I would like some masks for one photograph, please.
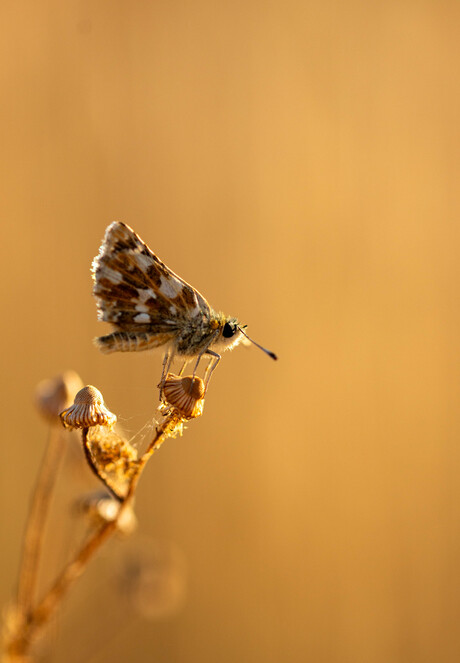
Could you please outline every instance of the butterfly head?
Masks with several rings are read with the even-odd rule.
[[[243,341],[246,344],[251,343],[257,346],[272,358],[276,360],[277,356],[272,352],[268,350],[251,339],[244,330],[246,329],[246,325],[240,325],[236,318],[224,319],[222,325],[221,325],[218,343],[222,349],[231,349]]]
[[[223,318],[219,327],[219,335],[216,342],[221,350],[231,349],[240,343],[244,338],[241,332],[240,327],[236,318]]]

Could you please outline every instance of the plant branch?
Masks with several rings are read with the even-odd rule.
[[[6,651],[10,654],[25,655],[29,650],[32,642],[52,616],[72,585],[82,574],[94,555],[105,542],[116,530],[120,519],[131,504],[142,472],[146,464],[153,454],[167,438],[174,435],[181,429],[184,420],[177,410],[173,410],[156,430],[154,437],[142,457],[138,460],[125,497],[120,499],[120,508],[115,519],[105,523],[89,537],[73,559],[66,566],[56,579],[54,583],[35,608],[23,613],[18,630],[9,640]],[[101,477],[96,470],[96,474]]]

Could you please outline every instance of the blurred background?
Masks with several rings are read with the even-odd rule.
[[[458,2],[287,0],[283,2],[47,1],[3,1],[0,11],[1,88],[0,115],[2,322],[1,604],[13,595],[29,498],[47,436],[47,427],[33,408],[34,389],[40,380],[71,368],[99,389],[130,435],[154,416],[162,353],[101,356],[91,342],[110,328],[97,322],[89,269],[108,224],[115,219],[127,222],[165,263],[201,291],[214,307],[239,317],[254,338],[280,355],[276,365],[253,346],[225,355],[212,380],[203,417],[191,423],[183,438],[168,441],[146,469],[137,497],[138,532],[127,542],[111,541],[78,583],[40,647],[47,662],[202,662],[448,663],[460,660],[460,587],[459,300],[458,18]],[[177,609],[129,611],[117,571],[127,549],[141,556],[165,551],[180,587]],[[65,500],[98,486],[88,470],[67,459],[56,497],[44,569],[45,580],[68,558],[79,539]]]

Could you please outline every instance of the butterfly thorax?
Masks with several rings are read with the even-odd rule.
[[[233,345],[236,339],[224,338],[223,333],[224,329],[231,323],[237,324],[235,319],[229,317],[222,313],[217,313],[210,308],[209,315],[201,315],[183,322],[180,330],[174,342],[175,349],[178,354],[186,356],[196,356],[214,347],[218,350],[226,349],[230,345],[230,341],[233,340]]]

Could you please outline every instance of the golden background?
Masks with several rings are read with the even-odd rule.
[[[203,418],[191,423],[184,437],[166,443],[143,477],[137,500],[139,531],[126,545],[171,541],[186,568],[187,593],[176,613],[151,620],[124,615],[123,599],[117,599],[108,569],[124,544],[111,542],[79,582],[41,646],[47,661],[128,661],[197,662],[451,663],[460,660],[460,455],[458,331],[459,169],[458,2],[400,1],[167,2],[5,1],[0,8],[1,89],[2,349],[1,605],[13,594],[28,500],[48,432],[32,406],[35,384],[70,367],[88,383],[97,385],[128,431],[137,431],[155,412],[162,355],[100,355],[91,340],[109,329],[97,321],[89,270],[107,225],[115,218],[130,224],[165,263],[205,294],[212,305],[240,318],[254,338],[280,355],[276,365],[255,348],[240,348],[224,357],[211,383]],[[47,573],[79,543],[67,510],[52,520]],[[76,474],[68,465],[55,502],[97,486],[87,470]]]

